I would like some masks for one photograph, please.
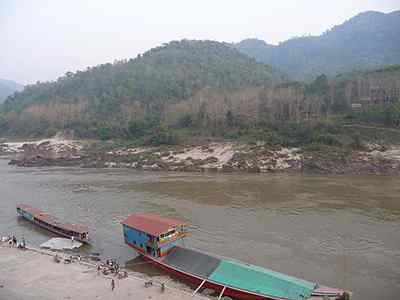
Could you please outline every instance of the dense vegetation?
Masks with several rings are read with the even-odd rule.
[[[166,105],[190,98],[194,92],[205,88],[236,89],[244,87],[273,85],[281,81],[281,76],[269,67],[258,63],[225,44],[211,41],[184,41],[172,42],[151,50],[133,59],[92,67],[85,71],[69,72],[55,82],[38,83],[27,87],[21,92],[9,97],[3,106],[3,132],[20,135],[45,134],[47,130],[53,131],[59,129],[68,128],[77,130],[81,136],[105,136],[110,132],[119,135],[123,135],[119,128],[128,127],[128,122],[133,119],[142,118],[144,112],[156,119]]]
[[[11,135],[35,137],[54,135],[58,130],[72,129],[78,137],[87,138],[113,139],[128,143],[152,145],[175,144],[190,138],[207,137],[245,140],[249,142],[261,140],[272,146],[301,146],[311,150],[325,146],[352,149],[362,147],[364,138],[353,125],[367,124],[391,126],[400,126],[400,66],[391,66],[372,71],[341,74],[330,79],[324,74],[309,82],[285,82],[280,74],[239,53],[225,44],[206,41],[181,41],[168,44],[152,50],[135,59],[98,66],[83,72],[68,73],[55,82],[41,83],[26,87],[24,91],[9,97],[0,110],[0,135]],[[359,111],[352,110],[352,104],[374,96],[370,93],[378,86],[384,97],[390,101],[376,105],[368,105]],[[376,135],[368,140],[381,138]]]
[[[339,25],[319,36],[311,36],[294,38],[281,43],[277,46],[270,45],[261,40],[251,39],[242,41],[234,46],[242,52],[262,62],[277,68],[285,72],[294,78],[302,80],[311,78],[322,73],[332,75],[358,69],[363,70],[379,67],[385,65],[400,63],[400,10],[387,14],[376,12],[368,12],[362,13]]]

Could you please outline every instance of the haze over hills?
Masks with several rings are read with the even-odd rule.
[[[399,38],[399,11],[388,14],[366,12],[353,18],[319,37],[294,38],[275,47],[258,40],[246,40],[239,44],[236,50],[231,44],[212,41],[184,40],[171,42],[150,50],[132,59],[90,67],[84,71],[68,72],[56,81],[33,84],[25,87],[22,91],[8,97],[4,104],[0,106],[0,133],[7,135],[27,136],[50,135],[62,129],[73,129],[80,137],[100,137],[105,140],[114,137],[142,138],[165,129],[190,128],[217,135],[225,134],[227,128],[234,130],[263,126],[267,129],[275,125],[278,131],[284,124],[305,122],[332,114],[350,113],[353,101],[371,97],[371,88],[379,87],[375,92],[382,96],[377,100],[386,103],[383,110],[378,112],[380,122],[392,123],[399,116],[390,112],[399,99],[398,66],[381,68],[379,80],[365,78],[346,71],[346,76],[330,78],[322,74],[310,82],[288,82],[288,78],[276,69],[283,70],[298,79],[323,73],[330,75],[355,68],[360,69],[370,69],[378,65],[394,63],[400,59]],[[275,64],[275,68],[256,61],[255,57],[269,59]],[[160,140],[170,140],[168,135],[161,135]],[[361,79],[368,88],[358,85]]]
[[[1,103],[10,95],[17,91],[21,91],[23,89],[23,85],[17,83],[13,81],[9,80],[1,79],[0,77],[0,103]]]
[[[323,73],[329,75],[357,70],[367,70],[387,65],[400,63],[400,11],[395,11],[387,14],[379,12],[369,11],[360,14],[339,25],[319,36],[309,36],[290,39],[275,46],[258,39],[248,39],[233,45],[240,51],[254,58],[258,61],[272,66],[290,75],[297,80],[309,79]]]

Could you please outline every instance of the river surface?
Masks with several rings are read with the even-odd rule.
[[[132,212],[154,212],[166,216],[180,218],[190,223],[192,233],[185,241],[186,245],[221,255],[234,258],[323,284],[353,290],[355,300],[400,300],[400,177],[305,176],[301,175],[159,173],[116,169],[48,168],[20,168],[7,165],[7,160],[0,159],[0,235],[12,233],[37,245],[52,237],[49,233],[16,217],[15,203],[26,203],[47,211],[63,220],[86,224],[90,227],[93,246],[85,251],[100,252],[103,257],[116,257],[122,262],[132,261],[136,254],[123,243],[120,220]]]

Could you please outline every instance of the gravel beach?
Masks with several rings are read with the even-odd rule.
[[[163,293],[160,287],[157,283],[147,289],[144,285],[145,280],[130,276],[124,279],[117,279],[113,276],[106,276],[97,273],[96,268],[88,264],[75,262],[70,264],[59,263],[55,263],[53,257],[45,252],[38,252],[34,250],[23,250],[12,248],[4,244],[0,246],[0,300],[38,299],[42,300],[67,299],[150,299],[176,300],[197,299],[209,299],[197,294],[194,299],[189,292],[167,286]],[[115,279],[115,288],[112,292],[111,285],[111,279]]]

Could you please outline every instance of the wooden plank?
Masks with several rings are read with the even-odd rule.
[[[224,286],[218,298],[218,300],[220,300],[222,297],[225,291],[226,287],[227,286]]]
[[[192,296],[193,296],[199,291],[206,281],[206,280],[205,278],[202,282],[193,293]]]

